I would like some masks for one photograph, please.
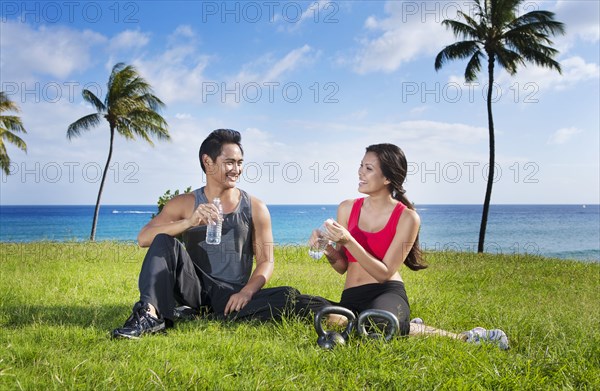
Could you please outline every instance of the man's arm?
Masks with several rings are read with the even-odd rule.
[[[248,282],[240,292],[231,296],[225,308],[224,314],[227,315],[231,312],[241,310],[262,287],[267,283],[271,276],[274,268],[274,244],[270,214],[266,205],[255,197],[251,197],[253,228],[253,245],[256,262],[256,266]]]
[[[201,204],[194,211],[195,199],[194,194],[184,194],[175,197],[167,202],[160,213],[141,229],[137,237],[138,243],[141,247],[149,247],[156,235],[163,233],[173,236],[176,236],[190,228],[202,224],[207,224],[210,218],[216,218],[217,214],[217,209],[211,204]]]

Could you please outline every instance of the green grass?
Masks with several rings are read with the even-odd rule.
[[[137,299],[137,276],[145,251],[131,244],[102,243],[37,243],[27,244],[0,244],[0,389],[236,389],[408,389],[412,390],[455,389],[600,389],[600,264],[518,255],[481,255],[466,253],[431,253],[426,256],[431,268],[419,272],[402,269],[413,315],[425,319],[426,323],[452,331],[462,331],[477,326],[502,328],[508,333],[512,350],[502,351],[492,346],[476,346],[440,337],[398,338],[388,343],[353,337],[345,347],[323,352],[316,344],[317,335],[308,321],[289,318],[280,323],[223,323],[205,320],[180,323],[166,335],[152,336],[136,341],[114,341],[109,338],[109,331],[122,324]],[[304,247],[284,247],[276,250],[277,265],[270,286],[291,285],[306,293],[317,294],[338,300],[344,281],[326,263],[309,259]]]

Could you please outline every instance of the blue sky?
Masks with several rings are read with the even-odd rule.
[[[439,22],[454,17],[458,8],[469,11],[466,1],[318,1],[224,2],[220,1],[76,2],[2,2],[0,32],[0,87],[22,108],[21,116],[27,131],[28,154],[8,145],[12,163],[10,176],[0,175],[0,204],[94,204],[108,149],[109,136],[106,122],[70,142],[66,137],[67,125],[94,110],[80,99],[84,87],[104,97],[106,81],[115,62],[134,64],[167,106],[163,114],[169,124],[172,141],[149,144],[117,139],[102,199],[102,204],[153,204],[165,190],[202,186],[203,180],[197,157],[199,145],[211,130],[225,126],[242,132],[246,167],[240,186],[270,204],[334,204],[357,195],[357,169],[367,144],[394,142],[404,150],[410,163],[406,195],[417,204],[483,203],[488,156],[487,116],[483,91],[485,75],[474,85],[466,85],[463,75],[466,62],[452,62],[436,73],[433,65],[436,54],[455,39]],[[514,78],[497,68],[494,109],[497,165],[492,204],[598,203],[600,198],[599,142],[599,61],[600,11],[598,1],[563,1],[524,1],[522,13],[536,8],[555,12],[557,21],[565,22],[568,34],[554,38],[563,75],[528,64]]]

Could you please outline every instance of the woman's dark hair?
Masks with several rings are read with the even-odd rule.
[[[370,152],[377,155],[380,165],[384,177],[390,181],[388,188],[393,198],[399,201],[405,205],[410,209],[415,210],[414,206],[405,195],[403,184],[406,178],[407,172],[407,160],[402,150],[395,145],[387,143],[368,146],[365,152]],[[416,271],[428,267],[423,262],[422,254],[419,243],[419,235],[417,234],[415,241],[404,263],[409,268]]]
[[[209,156],[214,162],[222,152],[222,148],[224,144],[237,144],[243,154],[243,149],[241,143],[241,134],[237,131],[230,129],[217,129],[210,133],[210,135],[202,142],[199,152],[199,158],[202,170],[206,173],[206,168],[202,160],[202,156],[205,154]]]

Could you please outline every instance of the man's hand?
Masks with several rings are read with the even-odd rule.
[[[252,298],[252,295],[243,291],[239,292],[231,296],[226,306],[224,311],[224,315],[227,316],[233,312],[238,312],[245,307]]]
[[[210,203],[205,203],[199,205],[188,219],[190,226],[193,227],[201,225],[207,225],[213,222],[218,220],[218,209],[214,204]]]

